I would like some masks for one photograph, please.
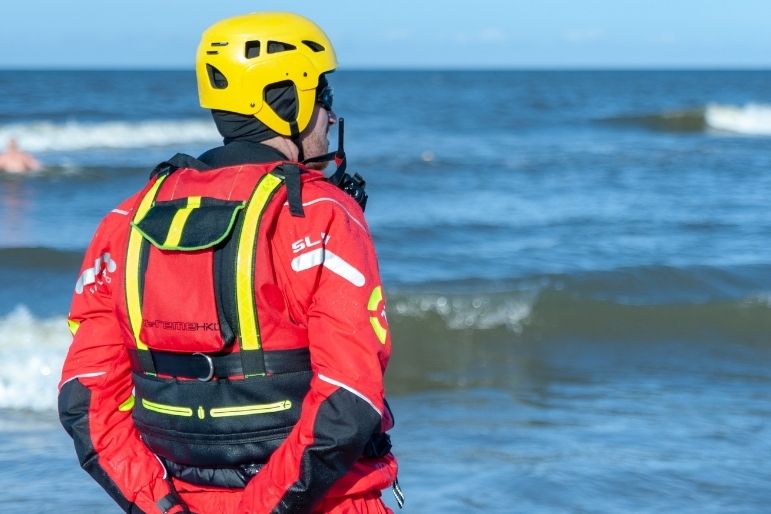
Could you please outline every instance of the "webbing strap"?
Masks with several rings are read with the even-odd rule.
[[[259,180],[243,213],[243,223],[239,236],[235,270],[236,294],[236,301],[238,316],[240,351],[245,377],[253,376],[265,373],[265,365],[262,357],[260,332],[256,306],[254,286],[255,278],[255,271],[254,266],[260,221],[267,205],[282,183],[282,178],[272,173],[267,173]]]
[[[125,277],[125,288],[127,311],[130,324],[140,359],[145,372],[155,374],[155,369],[148,346],[141,341],[140,334],[142,323],[140,280],[143,246],[143,236],[134,224],[143,218],[152,205],[162,184],[168,175],[161,175],[143,196],[132,221],[127,249]]]
[[[201,204],[201,196],[192,196],[187,198],[186,206],[178,210],[172,220],[166,239],[163,243],[164,247],[173,247],[178,246],[182,237],[182,232],[186,222],[192,212],[196,209],[200,208]]]

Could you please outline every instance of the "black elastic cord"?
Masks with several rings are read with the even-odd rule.
[[[297,162],[303,162],[304,156],[304,152],[302,147],[302,143],[298,126],[296,120],[290,121],[290,137],[292,141],[298,149],[298,155]]]
[[[334,185],[339,186],[342,182],[345,175],[345,171],[347,167],[347,161],[344,149],[344,118],[340,117],[338,120],[338,147],[336,151],[319,156],[309,158],[301,161],[302,164],[306,165],[311,163],[326,162],[334,160],[336,164],[336,170],[327,180]]]

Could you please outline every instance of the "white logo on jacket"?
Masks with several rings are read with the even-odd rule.
[[[320,239],[316,241],[313,241],[310,236],[306,236],[302,239],[296,241],[291,245],[293,253],[297,253],[305,249],[320,245],[323,243],[325,245],[330,241],[331,236],[321,231],[320,235]]]
[[[76,282],[75,291],[77,294],[81,294],[86,286],[99,282],[100,285],[103,282],[110,283],[111,279],[108,274],[115,271],[117,267],[109,252],[106,252],[94,260],[94,266],[83,271]],[[92,288],[89,290],[93,293],[96,289]]]
[[[363,274],[352,265],[339,256],[323,247],[321,247],[299,255],[292,260],[291,264],[293,271],[300,272],[322,265],[329,270],[348,281],[357,287],[361,287],[365,284],[366,280]],[[329,235],[322,233],[319,241],[312,241],[308,236],[292,244],[293,252],[296,253],[305,249],[327,243],[331,239]]]

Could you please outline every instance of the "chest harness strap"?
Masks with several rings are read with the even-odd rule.
[[[259,179],[239,216],[238,228],[233,237],[237,238],[234,265],[229,268],[234,270],[235,312],[241,362],[244,378],[265,375],[266,369],[254,292],[255,276],[255,261],[260,223],[267,206],[286,178],[294,172],[284,173],[280,167],[273,172],[267,173]],[[172,164],[161,170],[155,169],[156,181],[150,183],[142,197],[132,220],[127,251],[125,278],[125,290],[128,316],[136,347],[138,360],[145,375],[156,376],[156,368],[151,348],[140,336],[143,324],[142,311],[142,299],[150,245],[137,226],[154,204],[162,185],[168,176],[178,168]],[[177,231],[182,231],[191,206],[187,211],[181,210],[179,223],[175,223]]]

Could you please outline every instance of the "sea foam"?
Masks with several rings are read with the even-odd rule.
[[[36,318],[25,306],[20,306],[7,315],[0,318],[0,408],[22,409],[40,411],[55,410],[57,402],[57,387],[61,369],[71,338],[64,317]]]
[[[710,104],[706,107],[704,116],[707,125],[713,129],[741,134],[756,135],[771,135],[771,105],[750,103],[742,106],[715,104]]]
[[[186,119],[188,120],[149,120],[132,122],[124,121],[96,122],[82,122],[72,121],[61,123],[56,123],[45,121],[26,123],[0,125],[0,141],[4,141],[12,137],[17,140],[21,148],[31,152],[60,151],[74,151],[95,148],[141,148],[151,146],[166,146],[184,143],[215,143],[221,139],[214,125],[210,120]]]

